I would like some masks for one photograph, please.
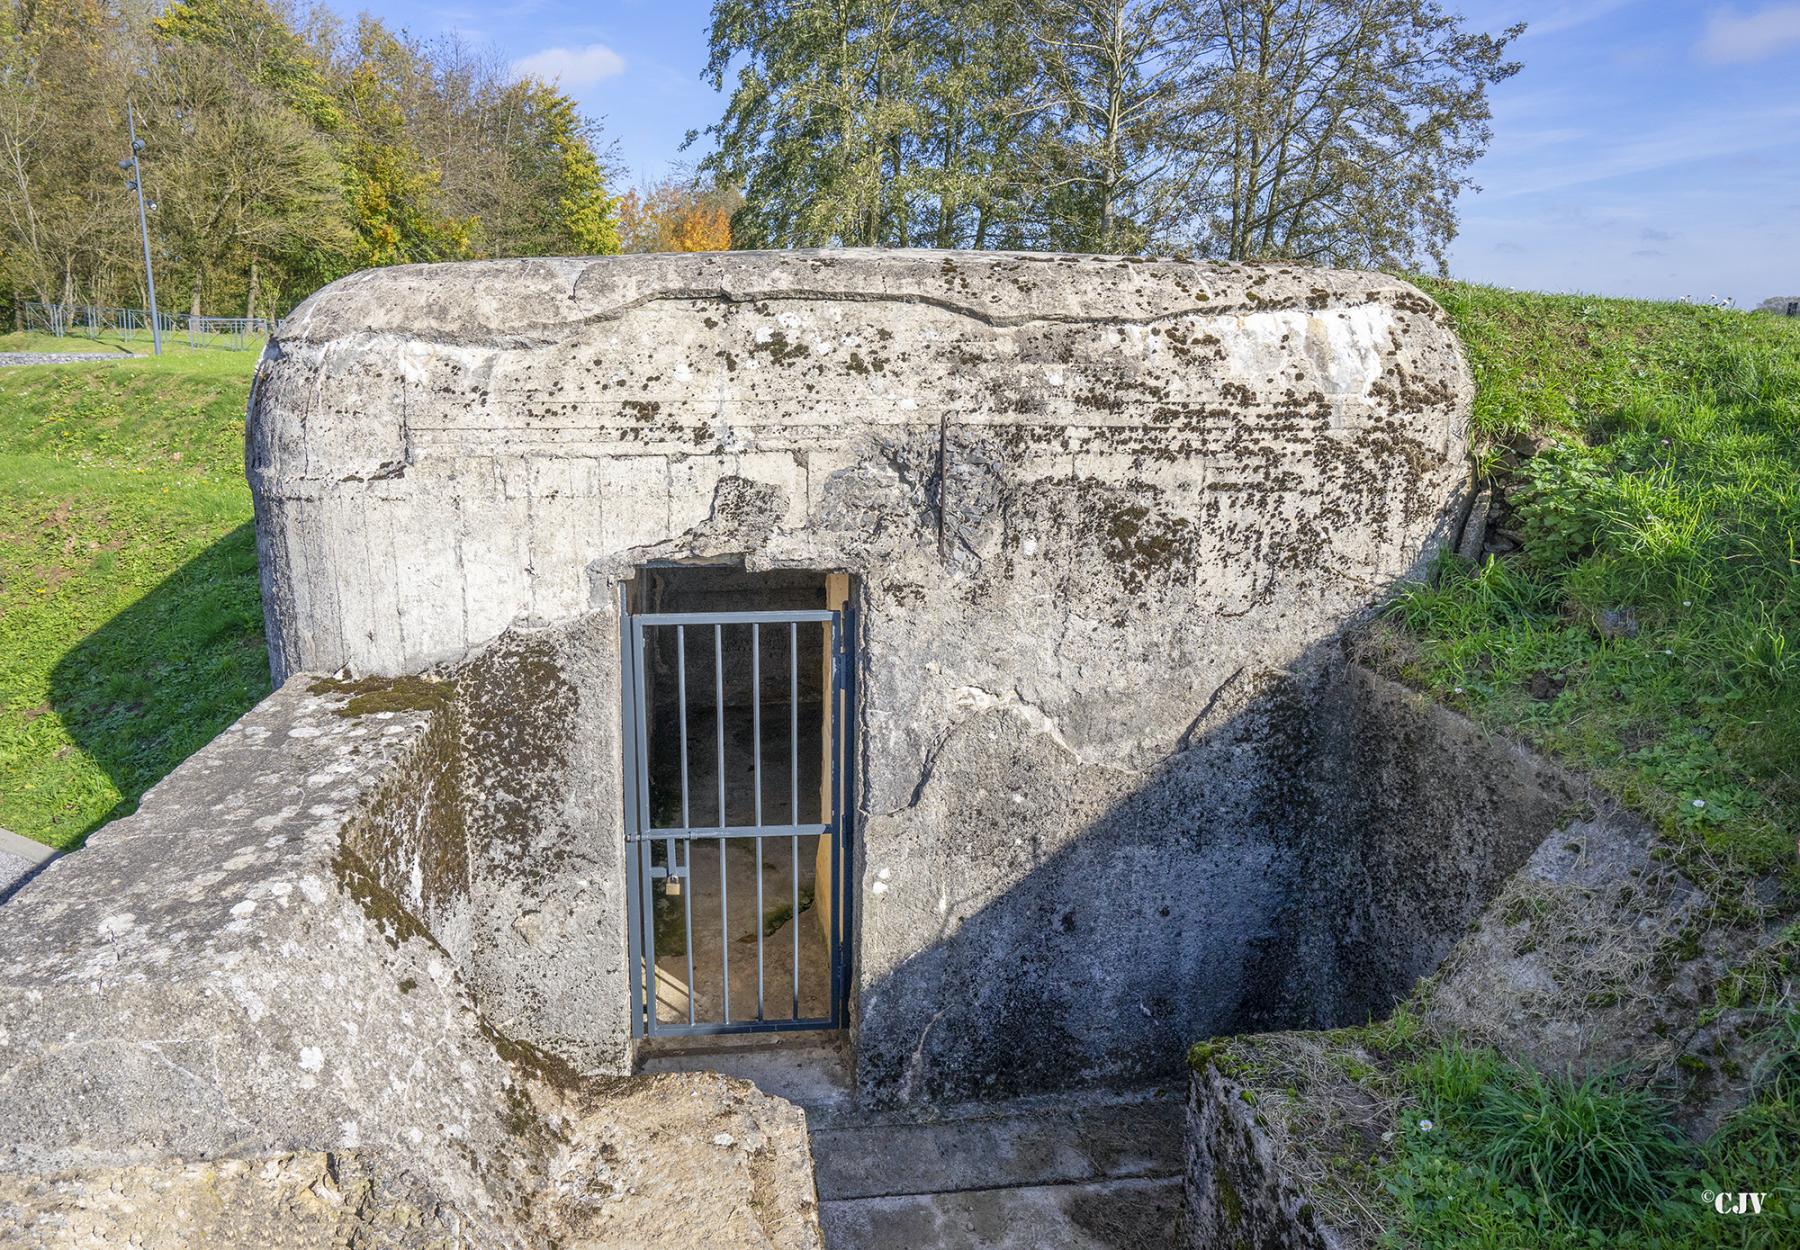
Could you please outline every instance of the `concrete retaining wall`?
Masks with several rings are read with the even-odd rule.
[[[137,813],[97,831],[82,850],[54,861],[0,908],[0,1225],[36,1244],[68,1244],[76,1230],[106,1244],[251,1244],[278,1209],[292,1231],[324,1222],[346,1240],[409,1247],[581,1245],[644,1244],[816,1248],[820,1239],[802,1114],[742,1083],[701,1076],[596,1082],[512,1033],[506,1013],[550,979],[528,957],[484,936],[492,912],[524,915],[495,854],[454,840],[455,820],[499,800],[459,790],[452,687],[436,682],[338,684],[301,676],[276,692],[148,793]],[[461,713],[462,731],[479,742],[480,709]],[[497,689],[471,680],[463,696],[474,703]],[[515,987],[492,984],[498,963],[514,969]]]

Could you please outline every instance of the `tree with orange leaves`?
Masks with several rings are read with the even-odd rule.
[[[622,252],[696,252],[726,250],[731,247],[731,216],[740,201],[736,193],[690,175],[674,174],[627,193],[621,201],[619,211],[619,233]]]

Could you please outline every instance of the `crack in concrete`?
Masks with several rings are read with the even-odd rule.
[[[704,302],[739,304],[812,302],[835,303],[898,304],[938,308],[995,329],[1016,329],[1036,325],[1150,327],[1191,317],[1218,319],[1309,311],[1304,304],[1282,305],[1251,303],[1213,305],[1196,303],[1162,312],[1137,315],[1066,313],[997,314],[962,302],[920,292],[878,292],[832,291],[793,287],[754,292],[733,291],[723,287],[674,287],[637,297],[574,319],[564,319],[503,334],[410,331],[404,334],[380,330],[346,334],[328,327],[320,339],[311,338],[311,317],[282,335],[284,343],[349,341],[373,344],[392,339],[443,347],[532,350],[562,345],[582,329],[621,320],[632,312],[657,303]],[[1372,308],[1404,311],[1380,298],[1332,307],[1335,312]],[[1399,288],[1370,294],[1399,295]],[[551,323],[562,333],[544,333]]]
[[[1223,696],[1239,679],[1245,672],[1249,665],[1241,665],[1214,690],[1201,710],[1179,737],[1171,756],[1181,754],[1193,748],[1194,736],[1204,722],[1209,718]]]
[[[924,1051],[932,1031],[950,1009],[950,1005],[946,1004],[937,1011],[927,1023],[920,1035],[919,1041],[908,1061],[907,1068],[900,1085],[899,1100],[903,1105],[912,1102],[912,1092],[918,1075],[924,1064]]]

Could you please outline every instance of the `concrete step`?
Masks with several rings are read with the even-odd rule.
[[[899,1195],[823,1201],[820,1210],[827,1250],[1164,1250],[1172,1245],[1181,1195],[1180,1177],[1160,1177],[924,1194]]]
[[[827,1250],[1160,1250],[1171,1245],[1181,1196],[1183,1106],[1179,1090],[1145,1090],[1115,1095],[1049,1096],[998,1104],[945,1108],[927,1114],[870,1112],[856,1105],[845,1047],[837,1034],[803,1034],[772,1038],[668,1039],[646,1047],[639,1068],[645,1072],[711,1070],[751,1080],[765,1091],[805,1107]]]
[[[1167,1097],[1115,1102],[1083,1102],[1019,1110],[1000,1107],[991,1112],[923,1122],[831,1120],[815,1124],[810,1133],[819,1195],[823,1201],[1039,1186],[1176,1175],[1182,1167],[1182,1105],[1176,1098]]]
[[[805,1033],[770,1044],[765,1039],[761,1045],[665,1046],[643,1055],[637,1069],[645,1073],[697,1071],[717,1072],[753,1082],[762,1092],[791,1101],[813,1113],[847,1106],[851,1100],[851,1078],[836,1036]]]

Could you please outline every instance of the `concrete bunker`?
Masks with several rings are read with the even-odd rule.
[[[740,632],[636,643],[632,621],[755,593],[774,611],[842,614],[841,704],[827,696],[826,658],[795,665],[789,715],[818,693],[821,711],[786,762],[818,768],[818,813],[838,804],[837,836],[812,845],[813,903],[781,923],[838,934],[833,1017],[852,1037],[860,1096],[870,1104],[946,1101],[1166,1076],[1197,1036],[1358,1018],[1394,990],[1360,975],[1381,940],[1365,926],[1418,882],[1465,879],[1453,917],[1514,866],[1502,852],[1475,873],[1369,869],[1407,856],[1350,802],[1341,634],[1454,538],[1464,504],[1470,376],[1443,313],[1408,284],[1380,275],[1128,258],[855,251],[501,262],[397,268],[351,276],[318,293],[284,322],[258,373],[247,446],[275,674],[439,675],[457,691],[456,872],[421,872],[439,852],[406,838],[368,855],[457,960],[477,999],[517,1037],[585,1071],[626,1071],[657,1007],[656,900],[633,912],[647,872],[689,863],[630,835],[668,797],[669,663],[711,674],[718,697],[689,706],[690,728],[740,743],[744,692],[722,688],[731,660],[762,654]],[[722,955],[744,936],[724,894],[801,867],[807,849],[743,874],[725,849]],[[709,991],[684,966],[678,978],[697,1024]],[[626,679],[634,646],[646,681],[640,698]],[[826,793],[826,753],[837,744],[837,791]],[[810,780],[787,820],[813,810]],[[634,761],[662,780],[631,786]]]

